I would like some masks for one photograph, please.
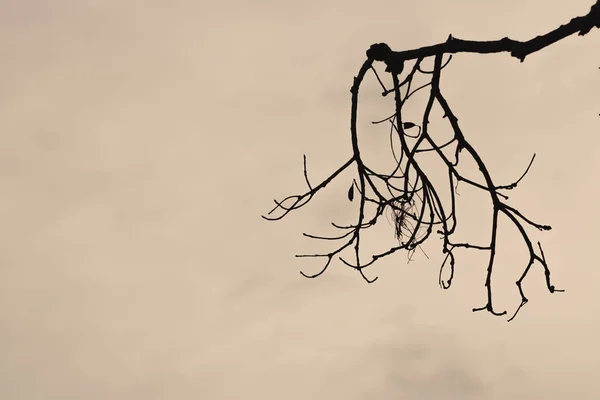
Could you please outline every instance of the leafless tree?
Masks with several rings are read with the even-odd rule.
[[[593,27],[600,28],[600,0],[598,0],[587,15],[571,19],[568,23],[545,34],[524,42],[505,38],[493,41],[474,41],[457,39],[451,36],[443,43],[406,51],[392,51],[386,43],[373,44],[366,53],[367,57],[354,80],[351,90],[351,135],[353,154],[344,164],[319,184],[313,185],[309,180],[304,155],[304,176],[308,189],[305,193],[289,196],[280,201],[275,200],[275,206],[264,218],[268,220],[279,220],[292,211],[303,207],[322,189],[353,164],[358,174],[348,192],[349,201],[353,201],[357,192],[360,204],[356,223],[348,226],[333,225],[341,231],[340,236],[328,237],[303,234],[307,237],[341,243],[337,248],[325,254],[303,254],[296,257],[320,257],[326,259],[324,267],[318,273],[303,276],[314,278],[324,273],[336,255],[346,265],[357,270],[368,283],[374,282],[378,278],[370,279],[365,274],[365,268],[382,258],[401,250],[413,251],[430,237],[434,230],[443,240],[442,251],[446,256],[440,268],[440,286],[445,289],[449,288],[453,279],[455,264],[454,249],[466,248],[489,252],[486,281],[487,301],[485,305],[472,311],[486,310],[494,315],[505,315],[506,311],[499,312],[494,308],[492,300],[492,275],[496,251],[498,220],[502,214],[517,228],[528,250],[529,260],[516,283],[522,301],[508,321],[511,321],[528,301],[521,285],[536,260],[544,270],[547,289],[552,293],[560,291],[551,283],[550,272],[541,244],[532,242],[526,230],[526,226],[548,231],[552,227],[533,222],[517,209],[509,205],[504,191],[514,189],[527,173],[533,162],[535,154],[522,175],[512,183],[505,185],[496,184],[484,162],[462,132],[457,119],[440,88],[441,72],[455,53],[476,53],[485,54],[506,52],[523,62],[527,56],[576,33],[581,36],[586,35]],[[390,173],[382,174],[368,167],[361,157],[357,133],[357,115],[359,90],[367,72],[372,72],[383,88],[383,96],[394,93],[395,113],[373,124],[390,124],[390,133],[400,141],[400,152],[390,145],[396,166]],[[459,181],[488,193],[493,205],[490,243],[486,246],[454,242],[451,238],[457,226],[455,189]],[[391,210],[394,218],[396,234],[399,244],[365,261],[360,255],[361,232],[377,223],[386,210]],[[434,186],[419,162],[418,155],[424,152],[435,152],[446,166],[451,199],[450,207],[443,205],[439,194],[441,189]],[[453,139],[441,144],[436,142],[428,130],[430,113],[435,103],[440,106],[453,132]],[[429,87],[429,95],[421,123],[417,124],[403,120],[403,108],[415,92]],[[478,182],[461,175],[457,168],[464,154],[475,160],[484,182]],[[393,87],[387,90],[374,67],[375,61],[386,64],[386,72],[392,76]],[[411,87],[417,73],[428,77],[429,83],[416,88]],[[353,246],[354,261],[350,262],[339,256],[342,251]],[[422,61],[433,56],[433,69],[429,71],[422,69]],[[367,217],[365,207],[369,202],[377,206],[374,215]],[[404,71],[406,62],[415,60],[409,71]],[[445,268],[448,279],[442,279]]]

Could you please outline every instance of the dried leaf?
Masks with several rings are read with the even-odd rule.
[[[352,203],[354,196],[354,186],[353,183],[349,189],[348,194],[348,198]]]
[[[416,126],[414,123],[410,122],[406,122],[402,124],[404,129],[408,129],[412,128]]]

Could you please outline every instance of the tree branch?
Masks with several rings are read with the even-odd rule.
[[[434,56],[439,54],[472,53],[486,54],[508,52],[522,62],[527,56],[567,37],[578,32],[579,36],[585,35],[593,28],[600,28],[600,0],[596,1],[587,15],[573,18],[567,23],[547,33],[524,42],[514,40],[507,37],[493,41],[474,41],[455,38],[450,35],[446,42],[421,48],[403,51],[392,51],[386,43],[373,44],[367,52],[367,57],[376,61],[382,61],[389,67],[386,71],[399,73],[404,61]]]
[[[278,220],[308,204],[314,196],[351,165],[355,165],[358,179],[353,179],[346,195],[351,203],[358,192],[358,213],[355,223],[345,226],[331,222],[333,226],[344,233],[333,236],[303,234],[308,238],[343,243],[327,253],[296,255],[305,258],[326,258],[326,263],[318,272],[309,275],[301,272],[304,277],[315,278],[324,273],[335,256],[344,264],[358,271],[367,282],[373,283],[377,278],[369,279],[363,271],[378,260],[401,250],[407,250],[410,259],[415,250],[435,233],[442,236],[442,253],[446,255],[439,272],[439,284],[444,289],[450,288],[455,273],[455,248],[464,248],[489,252],[485,283],[487,304],[472,311],[485,310],[494,315],[505,315],[507,311],[498,311],[493,306],[492,285],[497,243],[499,216],[504,215],[517,228],[529,252],[529,259],[516,285],[522,301],[509,321],[513,320],[528,300],[522,285],[536,260],[543,268],[549,293],[561,292],[550,282],[550,270],[541,246],[538,241],[539,254],[525,229],[525,224],[541,230],[550,230],[550,226],[535,223],[501,199],[509,199],[499,190],[510,190],[516,187],[528,172],[534,160],[535,154],[524,172],[513,184],[495,185],[489,170],[480,156],[464,135],[453,112],[440,87],[441,72],[452,58],[452,54],[443,62],[444,53],[478,53],[482,54],[508,52],[522,62],[525,57],[577,32],[585,36],[593,27],[600,28],[600,0],[598,0],[587,15],[574,18],[568,23],[544,35],[522,42],[506,38],[495,41],[467,41],[451,37],[444,43],[413,50],[393,52],[386,43],[373,44],[367,52],[367,57],[353,81],[350,126],[352,156],[339,168],[317,185],[310,182],[304,157],[303,171],[308,191],[302,194],[289,196],[280,201],[275,200],[276,206],[263,219]],[[359,90],[368,71],[373,72],[383,90],[382,97],[393,92],[395,113],[372,124],[390,123],[390,152],[396,164],[391,172],[378,172],[366,165],[361,156],[357,126]],[[488,245],[455,242],[451,239],[457,224],[455,190],[459,182],[487,192],[492,202],[492,223]],[[398,244],[368,258],[361,257],[360,246],[363,233],[378,222],[387,210],[390,215]],[[422,167],[420,155],[425,152],[436,154],[448,170],[448,186],[435,185]],[[403,108],[414,93],[427,87],[430,91],[420,124],[410,121],[403,121]],[[454,134],[453,138],[438,144],[434,132],[430,132],[429,125],[432,107],[437,103],[441,108]],[[463,177],[458,171],[463,151],[475,161],[484,183]],[[383,61],[392,77],[393,88],[387,89],[374,67],[374,61]],[[413,80],[418,73],[431,77],[429,82],[411,91]],[[410,71],[401,82],[399,76],[403,70],[405,60],[416,60]],[[419,66],[425,58],[434,56],[433,71],[426,71]],[[442,190],[450,190],[450,204],[443,204],[440,194]],[[352,248],[354,255],[352,263],[342,257],[342,253]],[[441,150],[455,145],[453,161]],[[376,204],[375,213],[367,212],[366,204]],[[394,142],[399,143],[400,149],[396,149]],[[377,183],[386,185],[383,190]]]

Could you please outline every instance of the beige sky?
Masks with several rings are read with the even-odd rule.
[[[598,244],[599,153],[600,32],[566,39],[520,63],[506,55],[457,55],[443,73],[441,85],[464,130],[500,184],[519,176],[535,151],[538,155],[530,173],[511,197],[511,202],[534,220],[554,226],[552,232],[531,232],[533,240],[541,240],[557,286],[567,293],[548,295],[538,264],[526,282],[530,302],[513,323],[469,310],[485,303],[483,281],[486,257],[464,251],[457,255],[457,272],[452,290],[442,292],[436,284],[441,257],[437,238],[409,265],[403,253],[381,262],[368,273],[380,279],[371,286],[338,261],[316,281],[300,277],[299,270],[317,271],[320,261],[294,259],[294,253],[323,249],[321,244],[303,239],[300,232],[325,233],[330,220],[351,222],[355,211],[344,196],[353,175],[347,172],[302,210],[280,223],[267,223],[258,217],[270,208],[273,200],[303,189],[302,154],[306,152],[314,181],[326,176],[350,156],[349,126],[350,86],[370,44],[383,41],[398,51],[433,44],[453,36],[466,39],[529,38],[586,13],[594,1],[347,1],[198,1],[2,0],[0,8],[0,398],[8,400],[55,399],[215,399],[600,399],[599,295]],[[498,306],[512,310],[519,300],[513,283],[527,256],[515,230],[502,221],[498,258]],[[362,108],[365,146],[376,146],[388,133],[368,127],[368,120],[389,115],[393,110],[372,79],[365,84]],[[475,243],[487,230],[485,201],[463,188],[466,233]],[[375,232],[370,246],[390,242],[392,228]]]

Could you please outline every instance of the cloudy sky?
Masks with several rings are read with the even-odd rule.
[[[547,294],[540,265],[536,265],[525,284],[530,302],[513,322],[470,310],[485,304],[485,255],[457,252],[456,278],[450,291],[438,289],[439,241],[433,238],[410,264],[403,253],[382,261],[367,273],[380,279],[371,286],[338,261],[319,279],[307,280],[298,273],[318,271],[321,260],[294,259],[294,253],[324,250],[323,245],[303,238],[300,232],[327,233],[329,221],[351,222],[356,211],[344,196],[354,174],[349,170],[302,210],[275,224],[260,219],[275,199],[303,190],[302,154],[307,154],[312,180],[322,179],[349,158],[350,87],[371,43],[385,42],[398,51],[443,42],[450,33],[459,38],[488,41],[506,36],[524,41],[587,13],[593,1],[388,1],[267,1],[3,0],[0,5],[0,397],[5,400],[56,399],[291,399],[599,399],[600,392],[598,261],[599,139],[600,31],[562,41],[520,63],[507,55],[456,55],[442,75],[441,87],[460,120],[463,131],[487,163],[497,183],[507,183],[520,175],[534,152],[538,154],[531,171],[510,198],[511,203],[536,221],[554,226],[551,232],[531,232],[533,241],[541,240],[560,294]],[[514,310],[519,300],[514,283],[528,257],[515,229],[502,220],[498,247],[497,307]],[[365,147],[385,143],[388,131],[369,126],[368,120],[389,116],[393,109],[371,76],[363,88],[362,123]],[[473,242],[487,241],[489,210],[484,198],[464,187],[462,193],[466,237]],[[392,227],[374,232],[370,247],[391,241]]]

